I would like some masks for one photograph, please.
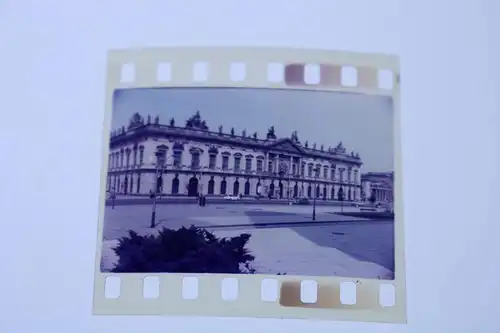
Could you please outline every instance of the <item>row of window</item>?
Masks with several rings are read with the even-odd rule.
[[[317,164],[302,162],[300,169],[300,176],[306,176],[306,165],[307,167],[307,176],[311,178],[314,177],[335,180],[337,179],[336,175],[338,169],[338,179],[342,182],[346,180],[349,182],[353,181],[357,183],[358,175],[358,171],[344,168],[337,168],[334,166],[323,166]],[[297,164],[293,162],[289,173],[289,162],[278,162],[274,160],[269,160],[266,171],[269,172],[298,175]],[[131,150],[127,150],[125,155],[122,151],[110,154],[109,159],[109,168],[130,167]],[[175,150],[172,155],[172,162],[170,163],[165,159],[166,155],[156,157],[158,166],[167,166],[171,165],[175,168],[180,168],[182,165],[182,151]],[[252,162],[253,158],[249,157],[245,158],[244,168],[242,168],[242,156],[234,156],[233,172],[252,172]],[[191,161],[190,166],[193,170],[201,168],[200,157],[200,152],[194,150],[191,154]],[[133,165],[143,165],[144,161],[144,151],[142,145],[139,150],[139,161],[137,161],[137,150],[133,150]],[[217,154],[210,154],[208,169],[213,170],[217,169]],[[229,171],[229,156],[222,155],[221,171]],[[264,158],[257,158],[256,163],[256,172],[261,174],[264,170]]]
[[[108,159],[108,164],[109,168],[117,168],[127,166],[125,167],[130,167],[130,162],[131,152],[133,151],[133,165],[142,165],[144,162],[144,147],[140,145],[139,150],[136,149],[132,150],[128,149],[124,151],[110,153]],[[139,162],[137,159],[139,157]],[[125,164],[124,162],[125,159]],[[139,151],[139,155],[138,154]]]
[[[117,177],[112,180],[108,178],[108,191],[115,191],[126,194],[138,193],[140,192],[140,176],[134,180],[126,178],[122,181]],[[341,199],[355,200],[355,191],[348,188],[345,192],[339,188],[331,188],[328,192],[326,187],[316,186],[316,197],[328,198],[333,200],[343,198]],[[229,194],[228,187],[228,183],[225,179],[221,180],[217,190],[215,181],[212,178],[208,183],[207,195],[217,194],[224,195]],[[297,184],[291,188],[291,195],[294,197],[300,197],[305,196],[312,199],[313,187],[310,183],[307,187],[301,186],[300,189]],[[280,182],[276,187],[273,182],[267,190],[278,197],[283,198],[287,196],[286,190]],[[179,178],[174,178],[171,183],[170,194],[179,194],[180,186]],[[240,189],[240,183],[237,179],[233,184],[231,194],[236,195],[241,194]],[[243,185],[243,195],[250,195],[250,182],[246,181]],[[255,193],[259,193],[261,187],[260,183],[256,184]],[[162,185],[159,192],[165,192]],[[197,189],[197,179],[195,187]]]

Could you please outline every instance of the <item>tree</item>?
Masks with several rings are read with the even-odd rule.
[[[170,120],[170,125],[171,127],[175,127],[175,119],[172,117]]]
[[[258,137],[258,136],[257,132],[254,132],[253,135],[253,139],[255,139],[255,141]]]
[[[235,136],[235,132],[234,128],[231,128],[230,132],[231,136]]]
[[[142,236],[129,229],[128,235],[119,239],[118,245],[113,249],[118,257],[118,261],[112,271],[118,273],[158,273],[162,272],[171,273],[222,273],[226,274],[243,273],[249,274],[256,273],[251,264],[255,258],[250,253],[246,246],[251,236],[250,234],[241,234],[235,237],[227,238],[219,238],[205,229],[192,226],[188,228],[184,227],[175,230],[164,228],[155,235],[148,235]]]

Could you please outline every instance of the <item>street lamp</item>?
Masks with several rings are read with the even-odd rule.
[[[163,173],[166,163],[165,158],[166,152],[158,149],[155,153],[156,161],[156,173],[155,171],[156,179],[154,185],[154,190],[152,194],[153,196],[151,219],[150,224],[150,228],[155,228],[156,224],[155,219],[156,221],[156,211],[157,197],[157,193],[159,189],[159,181],[160,177]],[[153,157],[151,157],[151,161],[153,161]],[[163,187],[163,184],[160,185]]]
[[[205,206],[205,200],[206,200],[203,192],[205,191],[203,184],[202,177],[203,179],[203,173],[204,169],[209,169],[205,166],[199,166],[198,170],[198,185],[197,192],[198,196],[199,206]]]
[[[315,168],[314,171],[314,184],[313,203],[313,211],[312,220],[315,221],[316,219],[316,206],[317,188],[317,184],[318,172],[319,168]]]

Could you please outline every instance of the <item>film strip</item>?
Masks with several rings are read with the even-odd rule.
[[[136,49],[111,51],[108,56],[105,117],[103,139],[103,165],[97,251],[93,310],[94,314],[230,316],[241,317],[265,317],[406,323],[406,304],[401,160],[400,155],[399,60],[396,56],[331,51],[270,48],[164,48],[158,49]],[[107,245],[103,242],[106,187],[109,161],[113,100],[116,89],[160,88],[189,87],[257,88],[291,90],[310,90],[392,97],[394,138],[394,237],[394,279],[343,277],[281,275],[269,274],[192,274],[170,273],[114,273],[102,271],[103,259],[102,252]]]

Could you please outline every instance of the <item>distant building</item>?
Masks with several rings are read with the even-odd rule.
[[[198,112],[188,120],[185,126],[177,126],[172,118],[168,125],[160,124],[158,116],[152,121],[149,115],[146,120],[139,114],[133,115],[128,126],[112,132],[110,137],[107,182],[107,190],[126,195],[147,195],[158,183],[157,190],[167,195],[182,195],[195,196],[200,192],[209,195],[270,195],[281,198],[312,197],[316,186],[316,196],[325,200],[338,200],[339,196],[343,196],[344,200],[359,200],[361,196],[361,186],[360,169],[362,163],[358,153],[348,153],[341,142],[334,148],[317,147],[315,143],[311,146],[306,142],[300,143],[297,131],[288,138],[277,138],[272,125],[264,138],[258,138],[257,133],[248,136],[245,130],[240,134],[236,134],[232,128],[227,134],[220,125],[217,132],[210,131],[206,123]]]
[[[371,195],[375,196],[376,201],[384,201],[393,202],[394,198],[394,172],[371,172],[361,175],[362,193],[362,200],[368,200]]]

